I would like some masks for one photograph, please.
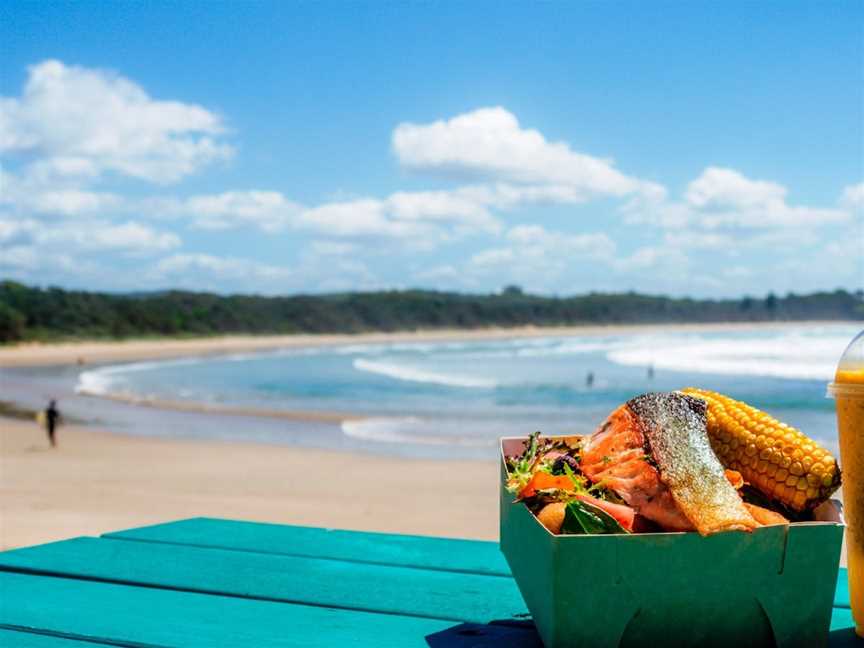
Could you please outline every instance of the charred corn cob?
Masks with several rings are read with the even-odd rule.
[[[798,430],[778,421],[766,413],[744,403],[715,392],[694,388],[686,388],[682,392],[707,401],[707,427],[712,448],[724,466],[740,472],[745,480],[765,495],[796,511],[803,511],[814,507],[829,497],[840,486],[840,470],[834,457],[825,449]]]

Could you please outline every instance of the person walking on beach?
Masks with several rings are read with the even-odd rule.
[[[56,447],[55,431],[60,419],[60,414],[56,404],[56,400],[52,399],[49,404],[44,413],[45,419],[45,424],[48,437],[51,446]]]

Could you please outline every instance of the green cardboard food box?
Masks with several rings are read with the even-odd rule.
[[[731,532],[702,537],[697,533],[654,533],[607,535],[552,535],[523,503],[516,503],[506,488],[507,470],[504,456],[520,454],[526,437],[501,439],[500,533],[502,549],[546,647],[667,646],[826,646],[844,528],[837,504],[825,502],[816,512],[817,521],[759,528],[752,533]]]

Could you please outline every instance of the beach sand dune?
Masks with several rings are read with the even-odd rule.
[[[0,419],[0,550],[190,517],[207,516],[336,528],[496,540],[498,536],[497,469],[495,462],[412,460],[254,444],[130,437],[73,426],[59,428],[59,448],[49,449],[44,432],[33,423]]]

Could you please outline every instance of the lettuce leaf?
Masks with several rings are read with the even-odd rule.
[[[562,534],[624,534],[628,533],[614,518],[600,508],[579,500],[574,500],[567,503],[565,510],[565,515],[561,530]]]

